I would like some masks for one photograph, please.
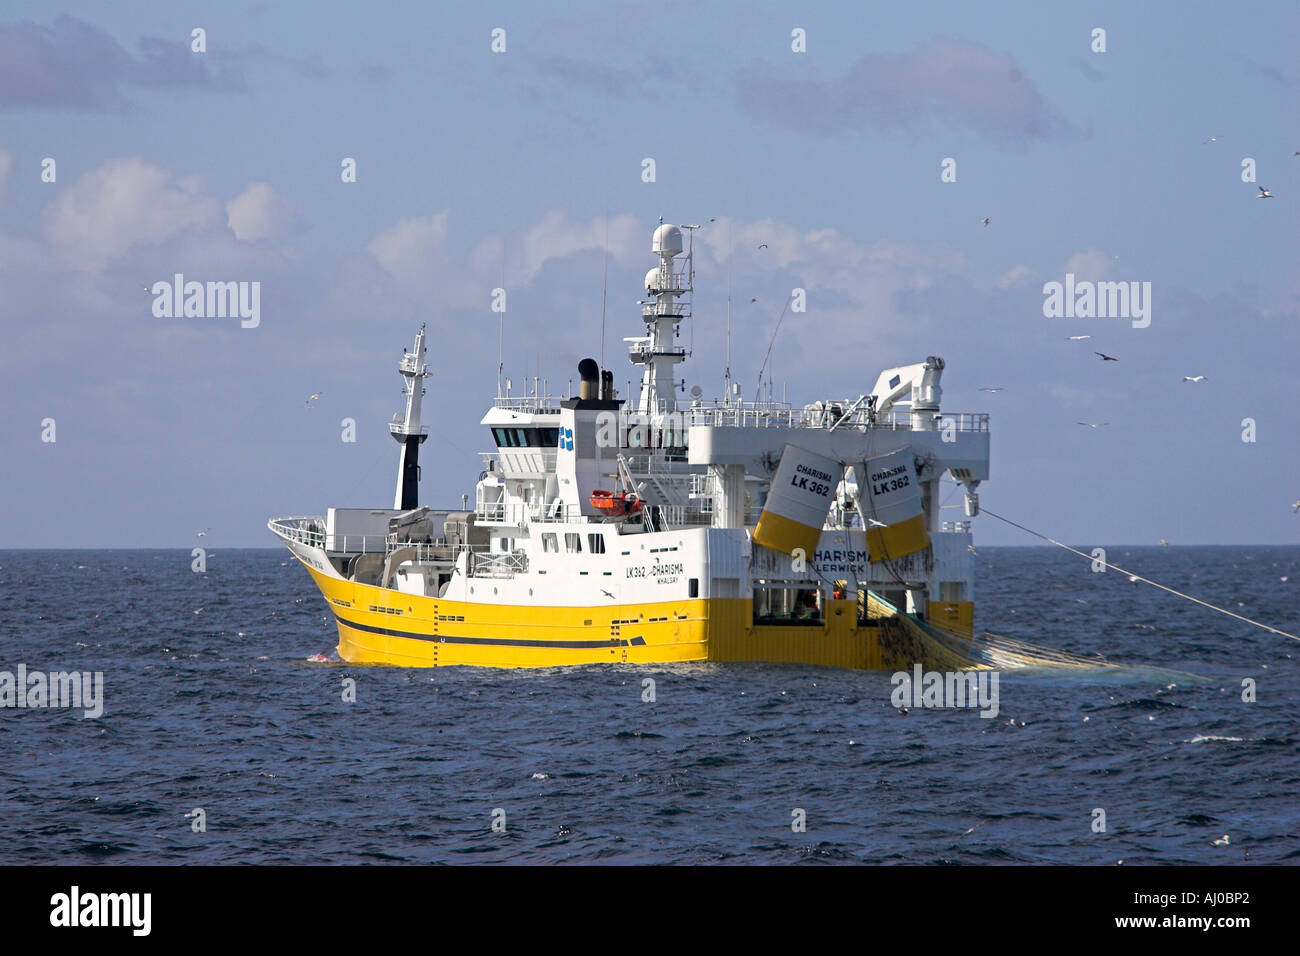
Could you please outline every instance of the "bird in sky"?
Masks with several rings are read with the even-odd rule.
[[[1184,376],[1183,379],[1184,382],[1192,382],[1194,383],[1206,381],[1206,377],[1203,375],[1198,375],[1196,376]]]
[[[873,518],[868,518],[868,522],[870,527],[889,527],[885,523]]]
[[[1169,547],[1169,544],[1167,540],[1162,538],[1159,542],[1162,547]]]
[[[1102,361],[1118,361],[1118,359],[1101,352],[1094,352],[1100,357]]]
[[[323,391],[314,393],[309,397],[305,403],[306,407],[311,407],[313,402],[318,399],[323,395]]]
[[[997,393],[1006,389],[1003,387],[980,387],[979,390],[984,392]]]
[[[1259,187],[1260,193],[1256,198],[1264,199],[1265,198],[1273,198],[1272,193],[1266,188],[1262,186]]]
[[[1295,501],[1292,506],[1293,513],[1300,512],[1300,500]]]
[[[755,303],[757,302],[757,298],[755,297],[754,297],[750,299],[751,303]]]
[[[203,537],[207,535],[207,530],[201,530],[196,533],[196,537]]]
[[[1067,341],[1080,341],[1089,339],[1093,336],[1089,335],[1076,335],[1067,337]]]
[[[991,218],[985,217],[982,221],[983,226],[988,227],[990,223],[990,219]]]
[[[758,246],[759,249],[767,249],[768,247],[767,243],[763,243]]]
[[[973,554],[978,555],[978,552],[972,544],[968,544],[968,550]]]
[[[1101,427],[1109,425],[1111,423],[1096,423],[1078,422],[1078,424],[1095,429]]]
[[[1224,138],[1222,134],[1212,136],[1203,142],[1203,144],[1207,144],[1216,142]]]

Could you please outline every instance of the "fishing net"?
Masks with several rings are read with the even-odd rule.
[[[1001,670],[1025,668],[1108,668],[1117,666],[1099,657],[1087,657],[1064,651],[1040,647],[1015,639],[986,632],[967,638],[944,631],[899,610],[874,592],[866,592],[867,616],[877,624],[885,669],[909,670],[918,662],[927,670],[951,671],[960,670]]]

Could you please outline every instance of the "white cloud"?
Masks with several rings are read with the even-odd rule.
[[[514,261],[516,278],[527,283],[538,274],[548,261],[567,258],[578,253],[606,248],[606,219],[597,218],[585,223],[569,220],[560,211],[550,211],[526,233]],[[639,252],[649,261],[652,230],[630,213],[608,219],[608,248],[611,256],[625,265]]]
[[[1111,258],[1104,252],[1093,248],[1086,251],[1076,253],[1067,260],[1065,268],[1065,273],[1072,273],[1077,281],[1098,281],[1104,278],[1108,272],[1111,264]]]
[[[221,203],[203,192],[204,182],[200,177],[174,177],[166,170],[136,157],[110,160],[82,176],[57,198],[46,213],[44,236],[68,256],[75,268],[86,271],[99,271],[108,261],[121,256],[138,243],[159,244],[189,231],[213,228],[222,222]]]
[[[788,286],[806,289],[809,313],[815,315],[821,334],[843,334],[858,338],[865,332],[884,335],[896,327],[897,312],[893,300],[897,294],[930,289],[938,276],[965,269],[964,258],[958,253],[924,248],[912,243],[883,240],[863,244],[833,229],[804,230],[769,219],[745,223],[723,218],[701,232],[700,242],[721,269],[726,269],[729,241],[734,251],[734,277],[738,286],[763,284],[770,287],[774,279],[788,280]]]
[[[547,263],[602,249],[606,240],[606,220],[599,218],[584,222],[570,220],[558,211],[548,212],[516,240],[494,235],[481,238],[465,253],[457,252],[451,242],[449,212],[445,210],[425,218],[405,219],[375,237],[367,247],[376,260],[407,294],[444,306],[488,306],[492,290],[504,282],[507,289],[531,284]],[[624,264],[639,252],[649,259],[650,231],[632,215],[624,214],[608,220],[608,246],[612,257]]]
[[[416,279],[435,259],[444,258],[446,254],[443,247],[448,231],[449,213],[445,210],[426,219],[406,219],[374,238],[367,248],[388,272],[398,279]]]
[[[1002,289],[1006,289],[1031,275],[1032,271],[1027,265],[1016,265],[1003,274],[997,281],[997,286]]]
[[[14,159],[13,154],[5,150],[0,150],[0,202],[3,198],[3,191],[8,175],[12,171]]]
[[[227,225],[240,241],[254,241],[280,238],[286,232],[294,217],[292,209],[286,201],[279,197],[267,182],[250,183],[244,191],[226,204]]]

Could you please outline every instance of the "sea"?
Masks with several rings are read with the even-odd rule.
[[[331,616],[305,571],[285,550],[214,550],[200,574],[184,550],[0,551],[0,670],[102,672],[102,714],[67,708],[0,708],[0,864],[1291,864],[1300,860],[1299,643],[1052,548],[980,547],[977,559],[978,628],[1120,666],[1002,671],[995,718],[970,707],[896,707],[894,674],[775,664],[606,665],[538,670],[418,669],[312,661],[314,655],[337,658]],[[1289,634],[1300,634],[1300,546],[1110,548],[1110,563]]]

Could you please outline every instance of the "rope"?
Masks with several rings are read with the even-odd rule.
[[[1098,561],[1108,568],[1128,575],[1133,579],[1139,580],[1162,590],[1281,636],[1300,641],[1300,637],[1235,613],[1169,587],[1087,554],[990,511],[986,508],[981,508],[980,512],[988,515],[1090,561]]]

